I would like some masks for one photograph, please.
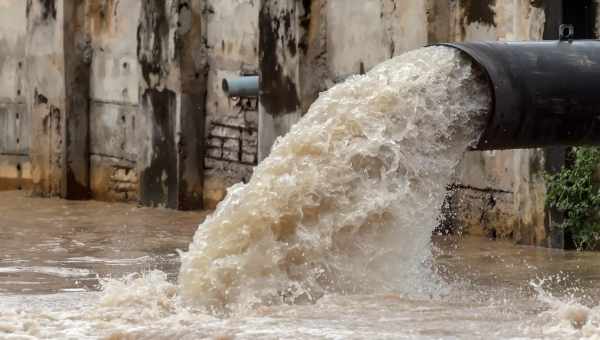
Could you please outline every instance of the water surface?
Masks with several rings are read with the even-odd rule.
[[[244,313],[222,318],[181,307],[173,300],[176,288],[173,283],[179,267],[175,249],[185,249],[204,213],[184,213],[158,209],[138,208],[130,205],[93,202],[70,202],[53,199],[31,198],[20,192],[2,192],[0,196],[0,247],[2,254],[0,265],[0,339],[48,338],[59,339],[105,338],[116,339],[170,339],[174,338],[265,339],[295,338],[300,339],[485,339],[534,338],[565,339],[597,334],[594,322],[597,312],[568,303],[573,297],[593,308],[600,300],[600,254],[554,250],[514,245],[508,242],[476,238],[454,238],[434,237],[434,259],[431,265],[445,279],[446,287],[440,296],[410,296],[399,293],[356,295],[328,295],[313,304],[269,306],[259,306]],[[113,280],[108,292],[99,292],[98,277],[122,278],[132,274],[129,282],[119,285],[121,281]],[[140,281],[140,274],[154,269],[166,272],[169,278],[147,276]],[[534,290],[530,283],[546,278],[544,297]],[[578,328],[581,319],[589,323],[585,331]],[[555,294],[557,299],[544,300],[546,294]]]

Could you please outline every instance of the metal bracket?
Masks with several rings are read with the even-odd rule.
[[[575,32],[574,26],[569,24],[561,24],[559,27],[559,40],[562,41],[569,41],[573,40]]]

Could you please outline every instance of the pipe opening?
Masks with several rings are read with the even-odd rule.
[[[600,97],[595,89],[600,88],[600,41],[592,40],[574,40],[567,44],[554,41],[520,42],[482,42],[441,44],[456,48],[467,54],[486,74],[492,89],[492,107],[480,140],[473,150],[513,149],[544,147],[554,145],[600,145]]]

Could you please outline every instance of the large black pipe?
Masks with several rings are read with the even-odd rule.
[[[508,42],[479,42],[442,44],[462,51],[472,58],[486,73],[493,90],[493,104],[483,133],[474,150],[529,148],[553,145],[600,145],[600,41],[590,40],[570,41]]]

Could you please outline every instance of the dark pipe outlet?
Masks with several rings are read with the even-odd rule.
[[[486,72],[493,90],[493,104],[483,133],[478,143],[473,149],[479,150],[529,148],[553,145],[600,145],[600,41],[590,40],[570,41],[508,42],[481,42],[442,44],[462,51],[471,57]]]

